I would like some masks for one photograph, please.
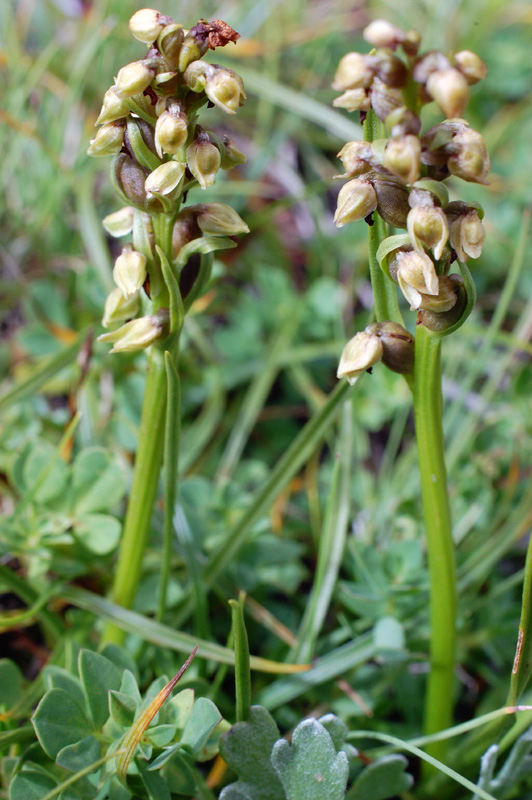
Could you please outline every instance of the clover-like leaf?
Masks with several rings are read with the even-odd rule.
[[[195,702],[191,713],[184,728],[181,739],[181,744],[193,754],[198,753],[207,741],[212,731],[222,718],[222,716],[213,702],[206,698],[200,698]]]
[[[39,766],[32,764],[26,764],[21,771],[17,773],[11,784],[9,794],[10,800],[39,800],[51,790],[55,788],[57,784],[53,777]]]
[[[85,548],[98,555],[106,555],[116,548],[120,537],[121,529],[121,524],[116,518],[106,514],[96,513],[88,513],[82,515],[74,521],[73,531],[76,538]]]
[[[63,689],[56,688],[49,691],[42,698],[32,718],[33,725],[38,739],[43,749],[54,760],[60,750],[83,739],[91,733],[91,726],[79,704],[70,694]]]
[[[291,745],[283,738],[274,745],[271,759],[283,785],[287,800],[344,800],[348,774],[348,761],[345,752],[337,753],[332,738],[326,729],[316,719],[307,719],[300,723],[294,731]]]
[[[79,672],[86,696],[91,716],[96,729],[100,729],[109,717],[109,701],[108,697],[110,689],[119,690],[121,683],[121,675],[116,666],[106,658],[92,651],[84,649],[80,652],[79,661]]]
[[[17,665],[12,661],[8,659],[0,659],[0,707],[4,706],[10,708],[21,698],[25,681],[21,671]]]
[[[121,499],[125,491],[125,482],[122,470],[115,457],[107,450],[97,447],[85,448],[76,458],[72,468],[72,485],[76,514],[85,514],[109,509]]]
[[[56,760],[57,764],[72,772],[78,772],[87,768],[101,757],[101,751],[100,746],[96,738],[92,734],[75,743],[62,748],[57,755]]]
[[[44,682],[47,690],[57,688],[65,690],[78,704],[84,712],[86,709],[86,701],[80,679],[64,668],[51,664],[44,667],[43,674]]]

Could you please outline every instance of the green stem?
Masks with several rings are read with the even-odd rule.
[[[147,374],[138,445],[131,490],[124,525],[112,594],[113,601],[122,607],[131,608],[133,603],[141,573],[142,561],[149,536],[152,514],[157,492],[163,453],[167,383],[163,352],[154,346],[148,356]],[[104,635],[104,641],[110,641],[121,644],[125,636],[124,631],[111,624],[107,626]]]
[[[376,255],[380,245],[387,235],[386,224],[376,211],[373,215],[373,224],[368,226],[368,242],[370,277],[373,291],[376,321],[380,322],[390,320],[403,325],[403,320],[399,309],[396,290],[392,281],[387,279],[380,267]],[[370,109],[367,113],[363,126],[364,141],[371,143],[380,137],[379,120],[374,112]]]
[[[453,695],[455,651],[456,577],[443,441],[441,382],[441,340],[421,325],[417,327],[413,389],[414,408],[422,497],[426,531],[431,590],[430,601],[431,640],[430,645],[430,670],[425,705],[425,733],[430,735],[450,726],[453,718]],[[431,746],[431,754],[438,759],[444,758],[447,745],[442,741]]]
[[[157,493],[164,449],[166,403],[167,399],[167,378],[163,345],[154,345],[148,352],[146,381],[138,443],[131,489],[120,547],[112,594],[113,601],[124,608],[132,608],[142,570],[142,563],[150,532],[152,515]],[[165,215],[160,215],[154,219],[156,242],[165,253],[171,257],[171,219]],[[169,297],[165,282],[161,280],[158,284],[157,292],[152,297],[154,312],[169,305]],[[109,623],[103,633],[103,640],[122,644],[125,637],[124,631]],[[174,345],[177,351],[177,335]],[[158,264],[153,268],[158,271]]]

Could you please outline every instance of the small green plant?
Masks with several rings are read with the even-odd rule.
[[[443,338],[460,328],[472,310],[476,291],[465,260],[480,257],[485,236],[480,205],[450,199],[445,180],[454,176],[469,182],[485,184],[490,163],[483,137],[462,118],[469,98],[469,86],[484,78],[488,68],[478,56],[467,50],[447,56],[438,51],[420,53],[421,35],[415,31],[404,32],[384,20],[376,20],[365,29],[364,36],[374,48],[369,54],[349,53],[341,59],[332,87],[344,93],[333,102],[334,106],[360,112],[364,122],[364,141],[348,142],[339,153],[349,181],[340,189],[335,219],[338,227],[364,218],[369,224],[370,268],[377,321],[355,336],[344,348],[337,373],[352,382],[380,361],[394,371],[404,374],[413,394],[418,453],[430,570],[432,631],[425,725],[429,734],[450,726],[453,716],[456,621],[456,575],[442,431],[441,346]],[[415,338],[404,327],[394,284],[398,284],[411,309],[418,311]],[[423,132],[420,115],[422,107],[434,100],[448,119]],[[406,229],[407,234],[388,235],[387,226]],[[432,747],[441,756],[445,751],[445,743]],[[460,272],[450,271],[455,263]]]
[[[132,235],[132,244],[125,245],[115,262],[113,273],[116,287],[107,298],[102,325],[112,329],[98,340],[114,344],[111,352],[130,352],[149,348],[142,420],[131,491],[121,542],[112,598],[121,606],[130,607],[135,596],[148,537],[164,452],[165,462],[165,552],[160,593],[160,615],[164,614],[175,501],[180,424],[180,390],[177,366],[180,335],[187,312],[209,282],[214,251],[235,247],[235,236],[249,230],[233,208],[221,203],[204,203],[182,207],[188,191],[198,184],[203,191],[214,183],[219,169],[230,169],[246,160],[229,136],[220,137],[199,125],[199,110],[211,103],[232,116],[246,100],[242,79],[230,69],[210,64],[202,58],[209,51],[236,41],[240,36],[223,21],[199,22],[189,30],[153,9],[143,9],[132,16],[129,27],[134,37],[147,45],[146,57],[123,67],[106,93],[97,124],[101,125],[87,152],[94,156],[114,156],[112,174],[118,194],[128,205],[104,219],[105,229],[113,236]],[[110,625],[105,639],[121,641],[124,633]]]

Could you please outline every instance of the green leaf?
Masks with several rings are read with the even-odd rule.
[[[411,247],[409,236],[406,234],[399,234],[397,235],[389,236],[382,241],[376,252],[376,258],[382,270],[388,278],[391,278],[389,270],[389,260],[395,251],[403,247]]]
[[[188,688],[181,691],[169,700],[165,705],[167,721],[171,722],[176,725],[178,729],[182,731],[191,714],[194,704],[195,694],[193,688]]]
[[[104,657],[92,651],[82,649],[79,656],[79,670],[82,683],[87,699],[89,709],[95,728],[100,729],[109,717],[109,707],[108,694],[111,689],[119,690],[121,682],[121,674],[114,664]]]
[[[25,487],[30,490],[34,487],[37,487],[33,496],[36,501],[43,503],[47,503],[65,492],[69,470],[64,461],[57,457],[56,448],[47,442],[41,441],[33,447],[23,465],[23,478]]]
[[[291,745],[283,738],[274,745],[271,759],[285,790],[287,800],[344,800],[348,774],[348,765],[347,756],[342,752],[337,753],[330,735],[324,727],[314,719],[307,719],[300,723],[294,731]]]
[[[348,729],[344,722],[340,718],[333,714],[328,714],[319,718],[318,722],[325,728],[331,737],[336,750],[339,751],[344,745],[346,737],[348,733]]]
[[[179,742],[173,746],[166,749],[150,764],[149,769],[151,771],[157,770],[164,766],[172,757],[177,751],[181,749],[181,743]]]
[[[171,332],[176,335],[180,330],[183,324],[185,313],[181,294],[178,281],[173,269],[169,262],[163,249],[156,245],[156,249],[159,259],[165,283],[169,294],[170,308]]]
[[[176,733],[176,726],[171,724],[161,724],[147,730],[147,735],[150,743],[157,747],[165,747],[170,744],[175,737]]]
[[[62,689],[52,689],[45,694],[37,707],[32,719],[37,737],[43,749],[53,760],[60,750],[69,745],[74,744],[87,736],[91,733],[90,724],[78,703],[69,693]]]
[[[84,449],[75,459],[72,469],[72,484],[76,515],[82,515],[93,512],[107,510],[120,501],[126,490],[124,475],[115,455],[102,448],[95,447]]]
[[[237,722],[220,740],[220,755],[237,775],[239,780],[224,789],[220,796],[220,800],[236,800],[241,797],[256,800],[285,800],[285,795],[280,781],[270,761],[273,746],[281,736],[274,720],[267,710],[260,706],[251,706],[249,721]]]
[[[137,706],[141,705],[142,700],[136,679],[133,673],[128,669],[126,669],[122,676],[120,687],[120,692],[125,694],[134,700]]]
[[[41,800],[47,793],[55,788],[57,784],[54,779],[36,765],[26,764],[20,772],[15,777],[11,784],[9,792],[9,800]]]
[[[379,619],[373,630],[374,643],[376,650],[401,650],[404,648],[405,640],[404,630],[402,625],[396,618],[389,616],[384,616]]]
[[[178,255],[177,265],[181,267],[185,265],[191,256],[197,253],[205,255],[218,250],[224,250],[236,247],[236,243],[231,239],[221,236],[208,235],[200,237],[189,242],[182,247]]]
[[[79,517],[74,523],[73,532],[77,540],[90,551],[99,555],[105,555],[113,551],[119,542],[121,530],[121,523],[114,517],[107,515],[95,513],[90,513]]]
[[[43,669],[43,674],[45,685],[48,690],[56,688],[63,689],[75,700],[84,712],[86,709],[85,695],[79,678],[63,668],[53,665],[48,665]]]
[[[408,765],[407,759],[399,754],[392,754],[379,759],[364,769],[351,788],[347,796],[353,800],[385,800],[402,794],[408,791],[413,783],[413,777],[404,771]]]
[[[247,720],[249,718],[251,695],[251,687],[249,653],[249,645],[243,611],[243,597],[238,602],[234,600],[229,601],[232,612],[232,627],[235,655],[235,683],[236,705],[236,717],[238,722]]]
[[[170,791],[166,782],[158,772],[150,771],[143,760],[137,759],[136,763],[143,782],[148,794],[149,800],[171,800],[171,796]]]
[[[195,703],[191,713],[185,725],[181,739],[181,745],[186,748],[193,754],[198,753],[206,742],[214,728],[221,721],[222,716],[213,702],[206,698],[199,698]]]
[[[123,648],[113,643],[107,643],[102,650],[101,654],[115,665],[122,674],[125,670],[129,670],[136,679],[138,677],[137,670],[137,666],[135,661],[132,657],[130,653]]]
[[[34,365],[34,370],[29,377],[16,384],[9,390],[0,396],[0,409],[4,409],[27,398],[33,398],[41,387],[45,385],[48,381],[77,358],[85,333],[82,333],[73,344],[61,350],[55,355],[38,360]]]
[[[96,738],[92,734],[75,743],[62,748],[57,755],[56,759],[56,763],[60,766],[72,772],[78,772],[85,769],[102,757],[100,746]]]
[[[0,707],[10,708],[14,706],[22,696],[24,683],[25,683],[23,676],[18,666],[12,661],[8,659],[0,659]]]
[[[109,695],[109,705],[110,715],[114,722],[121,727],[128,728],[133,724],[138,706],[134,699],[127,694],[114,690],[110,690]]]
[[[196,761],[203,762],[212,760],[219,752],[220,737],[228,731],[231,727],[231,723],[224,719],[222,719],[215,727],[203,747],[195,757]]]
[[[525,572],[523,586],[521,612],[516,652],[510,682],[510,688],[507,701],[508,705],[515,705],[521,696],[527,685],[532,674],[532,536],[529,540],[525,565]]]

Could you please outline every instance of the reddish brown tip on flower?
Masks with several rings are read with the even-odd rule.
[[[240,38],[240,34],[238,33],[222,20],[214,20],[209,23],[205,20],[199,20],[198,24],[190,31],[197,37],[201,37],[208,40],[208,47],[213,50],[217,47],[223,47],[231,42],[235,43]]]

